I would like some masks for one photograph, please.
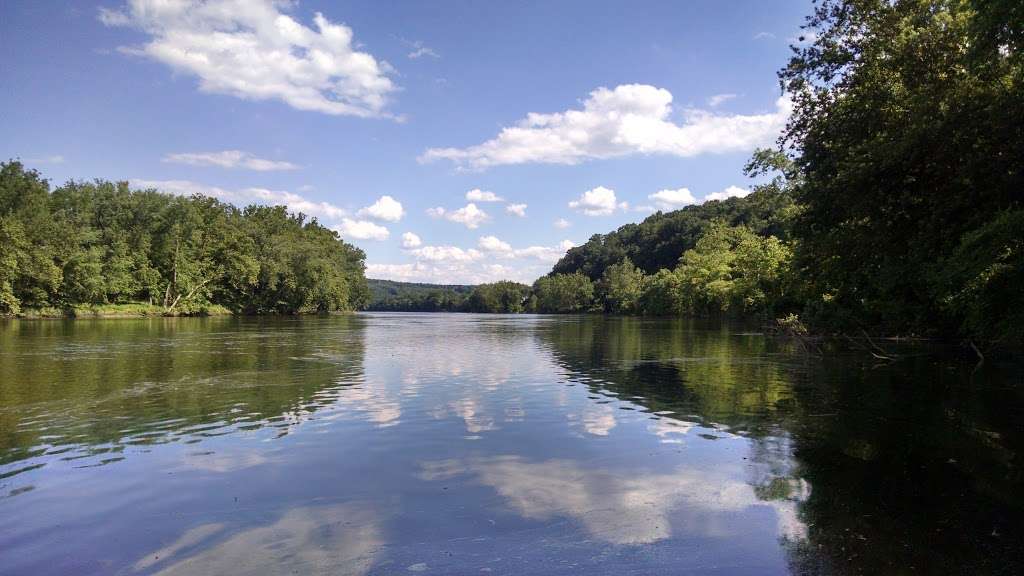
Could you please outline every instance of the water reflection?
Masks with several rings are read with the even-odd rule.
[[[133,565],[135,571],[149,571],[155,567],[157,575],[164,576],[195,574],[328,574],[345,576],[366,574],[373,564],[375,555],[383,543],[378,522],[372,511],[355,506],[341,505],[289,509],[280,519],[271,524],[232,532],[222,523],[203,524],[187,531],[173,543],[145,555]]]
[[[275,324],[271,333],[261,323],[222,318],[52,322],[10,322],[0,325],[0,471],[6,475],[54,461],[74,462],[77,467],[114,463],[144,447],[173,442],[196,443],[219,436],[270,427],[280,436],[338,398],[338,386],[360,382],[364,341],[358,336],[365,322],[357,317],[342,317],[327,326],[314,320]]]
[[[797,519],[796,504],[801,495],[788,494],[783,498],[761,499],[750,485],[735,479],[740,470],[719,468],[700,470],[681,466],[663,474],[651,473],[636,469],[617,471],[588,467],[572,460],[556,459],[534,462],[519,456],[508,455],[486,458],[423,462],[421,478],[428,481],[445,480],[466,476],[497,491],[512,510],[529,519],[548,520],[562,516],[580,521],[593,537],[615,544],[647,544],[672,537],[673,533],[725,538],[734,535],[721,520],[724,514],[744,512],[754,507],[769,508],[775,513],[779,536],[788,539],[801,539],[805,533],[805,526]]]
[[[259,321],[230,319],[0,324],[0,497],[0,546],[11,574],[479,573],[592,574],[703,572],[770,574],[1013,572],[1022,565],[1024,544],[1020,368],[993,365],[971,374],[928,354],[880,368],[858,355],[811,360],[739,326],[630,318],[377,314]]]

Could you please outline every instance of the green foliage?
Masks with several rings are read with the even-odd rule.
[[[544,313],[576,313],[589,311],[594,304],[595,288],[590,278],[580,272],[568,274],[554,274],[537,279],[533,287],[533,294],[536,298],[531,303],[532,311]]]
[[[681,314],[683,310],[680,298],[682,283],[681,275],[674,271],[666,269],[661,269],[657,273],[644,277],[643,288],[639,303],[639,309],[644,315],[665,316]]]
[[[475,287],[464,285],[442,285],[400,282],[385,280],[367,279],[370,292],[370,298],[366,309],[374,311],[442,312],[454,312],[462,310],[468,297]]]
[[[530,293],[530,287],[525,285],[510,281],[501,281],[494,283],[482,284],[475,287],[465,304],[464,309],[470,312],[495,313],[522,313],[525,309],[526,301]]]
[[[553,268],[552,274],[581,272],[594,281],[600,280],[608,267],[628,259],[647,274],[652,274],[663,268],[674,269],[680,254],[695,246],[697,241],[715,221],[723,221],[732,226],[746,226],[760,235],[774,235],[785,241],[788,237],[789,221],[796,210],[784,176],[780,175],[770,183],[759,186],[748,196],[704,203],[665,213],[659,212],[648,217],[638,224],[628,224],[611,233],[594,235],[583,245],[571,249]],[[765,151],[763,160],[748,167],[750,174],[779,171],[787,167],[772,153]]]
[[[605,269],[601,279],[597,286],[597,291],[606,311],[617,314],[630,314],[638,311],[637,307],[644,289],[644,273],[634,265],[627,258],[619,263],[612,265]]]
[[[964,328],[967,333],[990,339],[1004,337],[1017,341],[1024,341],[1024,248],[1024,209],[1000,214],[990,223],[965,235],[960,244],[951,255],[943,259],[934,269],[939,301],[952,316],[963,319]]]
[[[1021,323],[992,316],[1002,311],[1020,315],[1019,298],[1009,293],[1006,283],[1020,278],[1019,245],[1007,234],[1017,229],[1012,214],[1022,209],[1024,182],[1024,23],[1019,2],[967,0],[824,0],[807,21],[816,38],[809,46],[798,48],[780,76],[795,105],[783,142],[793,150],[800,178],[795,197],[802,206],[793,231],[798,238],[797,268],[818,303],[841,316],[893,331],[929,332],[966,329],[969,334],[991,337],[1014,330]]]
[[[152,191],[131,191],[126,183],[94,182],[70,182],[52,192],[36,171],[26,171],[19,162],[0,163],[0,314],[55,308],[73,311],[136,302],[159,306],[167,314],[201,312],[222,306],[236,313],[285,313],[351,310],[365,306],[369,295],[363,275],[365,257],[362,251],[342,241],[336,233],[301,215],[289,215],[284,207],[252,206],[242,210],[206,197],[181,198]]]
[[[698,241],[695,247],[682,255],[677,273],[680,278],[679,305],[684,311],[701,314],[726,312],[749,313],[764,311],[783,302],[786,292],[785,284],[787,279],[792,254],[790,248],[774,236],[762,238],[744,227],[730,227],[718,222]]]

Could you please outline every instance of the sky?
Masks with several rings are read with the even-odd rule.
[[[528,2],[433,1],[111,0],[96,3],[6,0],[0,8],[1,160],[16,159],[41,172],[55,187],[69,180],[107,179],[176,194],[204,193],[241,206],[254,203],[280,204],[313,217],[367,252],[367,277],[433,283],[476,283],[508,279],[529,283],[547,272],[568,248],[659,211],[748,193],[753,183],[741,171],[754,148],[773,144],[790,111],[776,77],[799,33],[811,1],[544,1]]]

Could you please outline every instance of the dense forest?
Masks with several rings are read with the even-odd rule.
[[[474,286],[462,285],[440,285],[368,279],[371,297],[366,309],[372,311],[447,312],[508,313],[526,313],[530,286],[509,281],[503,281]]]
[[[362,309],[370,298],[364,276],[364,252],[342,241],[336,233],[301,215],[290,215],[284,207],[251,206],[241,209],[204,196],[180,197],[149,190],[130,190],[126,183],[96,182],[70,182],[51,191],[47,180],[14,161],[0,164],[0,314],[46,311],[71,315],[99,307],[136,313],[199,314],[220,311],[244,314],[320,312]]]
[[[473,290],[473,286],[465,285],[442,285],[374,279],[367,279],[370,295],[370,299],[366,309],[372,311],[446,312],[460,311]]]

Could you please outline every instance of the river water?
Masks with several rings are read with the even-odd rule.
[[[981,366],[950,360],[949,350],[907,345],[894,362],[856,351],[814,358],[739,325],[630,318],[381,313],[325,317],[27,321],[0,322],[0,575],[179,574],[1020,574],[1024,566],[1024,370],[992,361]]]

